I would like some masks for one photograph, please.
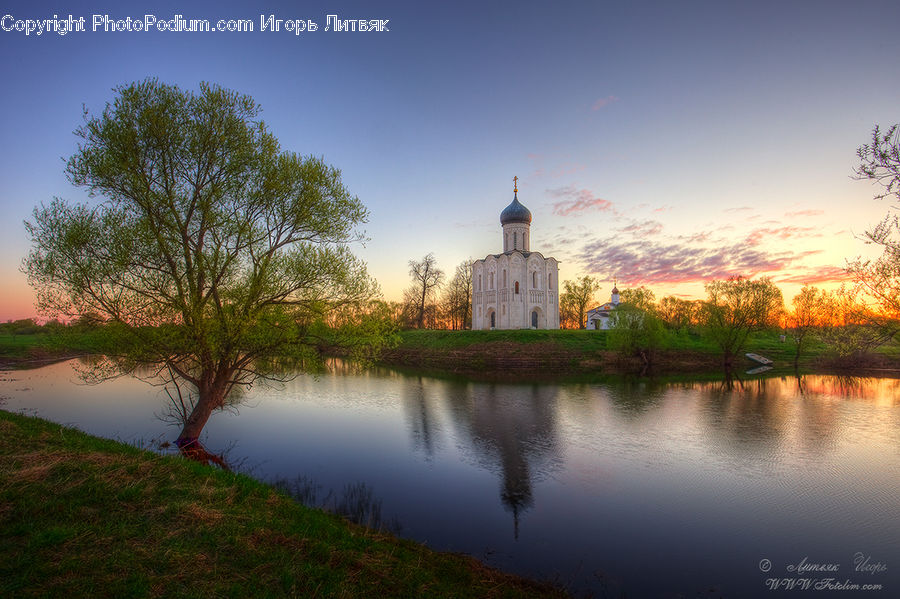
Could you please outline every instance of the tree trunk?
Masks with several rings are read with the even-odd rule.
[[[211,414],[216,408],[221,406],[224,397],[215,398],[209,393],[204,393],[200,392],[198,400],[184,424],[183,428],[176,442],[179,447],[183,447],[188,444],[197,442],[202,431]]]
[[[186,421],[178,438],[176,444],[184,457],[209,465],[215,464],[226,470],[230,470],[222,457],[208,452],[198,440],[206,423],[214,410],[224,405],[227,385],[221,381],[229,378],[218,372],[211,384],[201,384],[198,394],[198,399]]]

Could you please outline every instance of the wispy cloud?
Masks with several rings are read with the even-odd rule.
[[[597,111],[619,100],[618,96],[610,95],[605,97],[597,99],[593,104],[591,108],[592,111]]]
[[[553,213],[560,216],[567,216],[571,214],[583,212],[589,210],[594,210],[601,211],[612,210],[613,206],[612,202],[596,196],[590,190],[584,189],[577,189],[573,186],[567,186],[559,188],[553,189],[548,189],[547,193],[556,198],[569,198],[558,201],[553,204]]]
[[[825,212],[822,210],[808,209],[810,210],[805,210],[793,212],[789,212],[785,213],[785,217],[791,218],[798,217],[806,217],[819,216],[824,214]]]
[[[759,245],[768,239],[773,239],[784,240],[802,238],[822,237],[822,233],[820,229],[811,227],[785,226],[774,228],[760,228],[753,231],[746,237],[746,243],[754,246]]]
[[[657,221],[650,220],[646,220],[641,222],[635,222],[618,230],[624,233],[631,233],[637,236],[645,237],[657,235],[662,232],[663,225]]]
[[[845,268],[830,266],[823,266],[815,268],[809,268],[802,272],[779,277],[775,281],[779,283],[789,283],[818,285],[826,283],[842,283],[850,281],[850,277]]]
[[[831,266],[806,266],[805,260],[822,253],[822,249],[811,249],[807,244],[789,243],[771,243],[787,239],[822,236],[812,227],[783,227],[779,229],[759,229],[750,233],[746,239],[722,237],[721,231],[699,231],[690,235],[664,236],[662,224],[652,219],[628,225],[617,230],[617,235],[603,239],[592,239],[570,243],[567,249],[574,260],[581,263],[587,272],[607,278],[615,275],[633,285],[671,285],[703,282],[735,276],[751,277],[765,275],[775,277],[776,282],[818,284],[844,281],[847,277],[843,269]]]
[[[534,153],[530,153],[525,156],[533,164],[533,169],[529,176],[534,177],[541,177],[548,176],[552,178],[557,178],[576,173],[580,171],[585,170],[586,166],[581,163],[573,161],[567,156],[549,156],[542,154]]]

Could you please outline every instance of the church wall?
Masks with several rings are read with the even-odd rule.
[[[492,255],[473,263],[473,329],[490,329],[490,312],[495,313],[495,329],[513,329],[532,328],[531,315],[534,310],[538,311],[538,328],[559,328],[558,298],[558,262],[552,258],[545,258],[534,252],[526,259],[519,251],[497,256]],[[519,285],[519,294],[515,293],[517,281]]]

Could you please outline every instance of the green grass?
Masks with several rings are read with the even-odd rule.
[[[540,330],[522,329],[520,330],[501,330],[487,331],[408,330],[401,333],[400,348],[415,348],[436,350],[447,349],[461,349],[479,344],[502,343],[532,344],[539,343],[555,345],[563,349],[586,353],[609,350],[607,331],[577,330]],[[691,332],[671,332],[666,336],[665,349],[686,350],[708,352],[716,352],[715,347],[697,333]]]
[[[434,367],[442,353],[470,349],[473,356],[484,355],[489,356],[498,349],[509,355],[525,352],[551,354],[557,350],[588,359],[610,350],[607,331],[569,330],[525,330],[474,331],[414,330],[402,332],[399,349],[413,354],[419,351],[430,356],[429,366]],[[778,330],[752,333],[741,353],[753,352],[764,355],[782,366],[792,366],[796,349],[789,334],[783,342]],[[721,355],[719,348],[697,331],[666,331],[660,351],[669,353],[670,358],[681,353],[687,356],[708,357]],[[820,361],[830,357],[829,347],[811,336],[801,356],[800,367],[811,368]],[[880,347],[874,353],[895,360],[900,358],[900,343],[894,342]],[[712,360],[710,364],[718,366],[717,360]],[[458,354],[454,359],[459,362]],[[600,368],[604,367],[601,359]]]
[[[34,348],[47,348],[48,338],[47,334],[26,334],[20,335],[4,334],[0,334],[0,357],[9,358],[22,358],[27,357]]]
[[[417,544],[356,526],[334,515],[304,507],[271,487],[244,476],[216,470],[173,456],[161,456],[112,441],[95,438],[69,428],[0,410],[0,597],[356,597],[536,597],[563,596],[558,590],[488,569],[469,557],[435,552]]]
[[[540,330],[522,329],[520,330],[496,330],[492,331],[472,330],[451,331],[447,330],[408,330],[401,333],[401,347],[431,349],[459,349],[478,344],[491,343],[517,343],[524,344],[547,343],[555,344],[568,349],[575,349],[587,351],[602,350],[607,348],[605,334],[587,330]]]

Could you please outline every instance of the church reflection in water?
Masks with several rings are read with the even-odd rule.
[[[533,484],[542,480],[562,464],[557,428],[557,387],[545,385],[518,385],[463,382],[442,382],[431,379],[418,379],[414,384],[411,380],[404,398],[409,430],[414,446],[429,459],[433,458],[435,447],[443,440],[441,416],[445,415],[453,428],[462,458],[498,475],[500,484],[500,499],[504,508],[512,514],[514,536],[518,538],[520,516],[534,505]]]

